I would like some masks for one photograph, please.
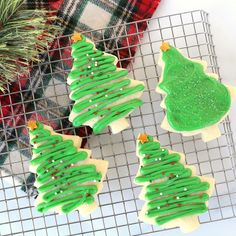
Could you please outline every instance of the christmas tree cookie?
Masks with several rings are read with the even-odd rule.
[[[54,132],[51,127],[42,124],[42,123],[31,120],[28,123],[30,138],[30,142],[33,146],[32,150],[33,154],[30,164],[30,171],[37,174],[35,185],[39,193],[35,204],[37,209],[40,213],[44,213],[48,211],[53,211],[66,214],[78,209],[81,215],[87,215],[97,208],[98,206],[95,200],[96,196],[102,189],[102,183],[107,171],[108,166],[108,162],[103,160],[96,160],[90,159],[91,151],[86,149],[80,149],[82,140],[79,136],[63,135]]]
[[[144,89],[144,84],[140,81],[132,80],[127,77],[128,71],[117,67],[116,65],[118,61],[116,57],[112,55],[96,49],[94,43],[79,33],[75,33],[72,38],[73,42],[72,47],[73,66],[67,80],[71,90],[70,97],[75,103],[70,114],[69,119],[75,127],[86,125],[92,127],[95,134],[101,133],[108,125],[111,129],[112,133],[117,133],[130,126],[126,118],[134,109],[144,104],[140,98]]]
[[[177,49],[164,42],[161,46],[160,66],[162,67],[162,75],[157,90],[160,93],[165,95],[164,101],[160,104],[166,111],[166,116],[163,121],[162,128],[174,132],[178,132],[186,136],[201,134],[203,141],[207,142],[220,136],[221,134],[218,125],[226,116],[229,112],[232,101],[236,94],[236,88],[231,87],[220,83],[216,74],[212,74],[206,73],[207,65],[204,61],[191,60],[187,58]]]
[[[152,137],[145,134],[140,134],[137,141],[137,154],[140,159],[140,167],[135,178],[135,183],[143,186],[140,195],[140,199],[144,200],[145,203],[141,210],[139,217],[140,220],[147,223],[160,226],[164,228],[180,227],[181,231],[185,232],[189,232],[197,228],[199,224],[198,218],[197,216],[207,211],[208,210],[207,206],[210,195],[211,196],[214,189],[214,179],[209,177],[201,177],[195,175],[196,171],[194,167],[185,165],[185,158],[183,154],[177,153],[161,147],[159,142]]]

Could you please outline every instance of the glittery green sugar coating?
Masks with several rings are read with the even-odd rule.
[[[162,52],[162,60],[164,64],[164,68],[162,80],[158,85],[160,89],[166,93],[165,102],[167,118],[169,124],[175,131],[192,131],[205,128],[215,124],[221,120],[226,115],[230,108],[231,102],[231,96],[228,88],[213,77],[204,71],[204,66],[199,62],[193,61],[183,56],[178,49],[171,46]]]

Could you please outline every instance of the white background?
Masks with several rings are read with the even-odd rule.
[[[213,40],[216,47],[216,54],[218,57],[218,64],[220,68],[221,76],[223,78],[223,82],[231,85],[236,86],[236,0],[167,0],[162,0],[161,4],[153,16],[153,17],[162,16],[194,10],[203,10],[209,13],[209,21],[211,25],[211,31],[213,35]],[[236,236],[236,219],[231,219],[208,224],[203,224],[199,229],[192,233],[188,234],[190,236],[203,236],[208,235],[221,236],[224,234],[228,236]],[[230,116],[235,139],[236,141],[236,103],[234,101]],[[165,232],[158,232],[157,235],[160,236],[164,235],[173,236],[182,235],[178,229]]]
[[[216,47],[216,53],[218,57],[218,62],[223,80],[226,83],[236,86],[236,38],[236,0],[163,0],[153,17],[162,16],[194,10],[204,10],[209,13],[209,20],[211,24],[211,29],[213,36],[213,40]],[[189,236],[236,236],[236,218],[233,219],[215,222],[216,223],[202,224],[199,229],[191,233],[187,235]],[[183,236],[179,229],[175,229],[162,232],[152,233],[151,236]],[[234,118],[236,117],[236,101],[232,108],[231,116],[232,124],[236,141],[236,122]]]

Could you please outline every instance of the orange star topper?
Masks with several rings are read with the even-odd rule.
[[[147,134],[143,133],[140,133],[138,137],[138,141],[139,141],[143,144],[146,142],[148,142],[148,138]]]
[[[36,121],[34,120],[29,120],[27,124],[27,126],[31,131],[37,128],[38,127]]]
[[[163,42],[161,46],[160,45],[160,49],[164,52],[168,51],[171,47],[169,46],[171,45],[167,42]]]
[[[81,41],[82,39],[82,37],[80,33],[76,32],[75,32],[71,38],[73,42]]]

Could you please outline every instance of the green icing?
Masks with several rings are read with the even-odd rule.
[[[65,140],[59,135],[51,135],[50,131],[44,128],[43,124],[37,122],[37,126],[34,130],[30,131],[30,141],[33,146],[34,144],[33,153],[37,156],[31,160],[31,165],[36,166],[37,179],[35,180],[41,185],[38,189],[39,194],[42,196],[42,202],[37,205],[37,210],[42,213],[46,212],[54,207],[60,207],[63,213],[68,213],[74,210],[78,207],[84,204],[91,204],[95,201],[93,195],[97,193],[98,190],[96,185],[91,184],[91,181],[100,181],[102,177],[101,173],[96,171],[96,166],[92,164],[83,164],[79,166],[74,164],[76,164],[88,158],[86,151],[78,151],[76,147],[73,144],[72,140]]]
[[[191,131],[207,127],[219,122],[222,118],[230,109],[231,99],[229,91],[226,86],[220,83],[219,81],[208,75],[204,72],[204,68],[202,64],[192,61],[185,57],[175,48],[171,47],[170,49],[162,53],[162,59],[165,65],[163,75],[163,79],[159,85],[160,89],[166,93],[165,103],[167,112],[167,120],[171,127],[178,131]]]
[[[160,147],[160,143],[153,140],[153,137],[148,136],[148,141],[142,144],[140,141],[138,144],[138,152],[141,157],[141,164],[139,174],[135,179],[135,182],[139,184],[145,184],[145,199],[147,202],[147,210],[146,215],[147,217],[154,218],[157,225],[161,225],[178,218],[204,213],[207,209],[206,202],[209,198],[208,194],[203,192],[208,190],[210,186],[208,182],[202,182],[198,176],[192,176],[192,171],[180,163],[180,155],[176,153],[172,153],[170,154],[168,150]]]
[[[70,98],[76,102],[72,110],[77,115],[73,119],[73,125],[77,127],[83,125],[88,121],[96,118],[98,119],[93,126],[94,133],[99,133],[112,122],[126,116],[136,108],[142,105],[143,103],[140,99],[136,98],[131,99],[128,101],[117,104],[119,100],[128,96],[132,96],[139,92],[144,90],[144,84],[139,84],[135,86],[131,85],[131,80],[127,78],[128,71],[123,69],[117,69],[116,64],[114,66],[115,56],[105,54],[99,50],[95,49],[91,42],[87,42],[85,37],[83,35],[81,40],[72,44],[72,57],[75,59],[73,63],[73,69],[69,74],[69,78],[72,82],[70,88],[72,92]]]

